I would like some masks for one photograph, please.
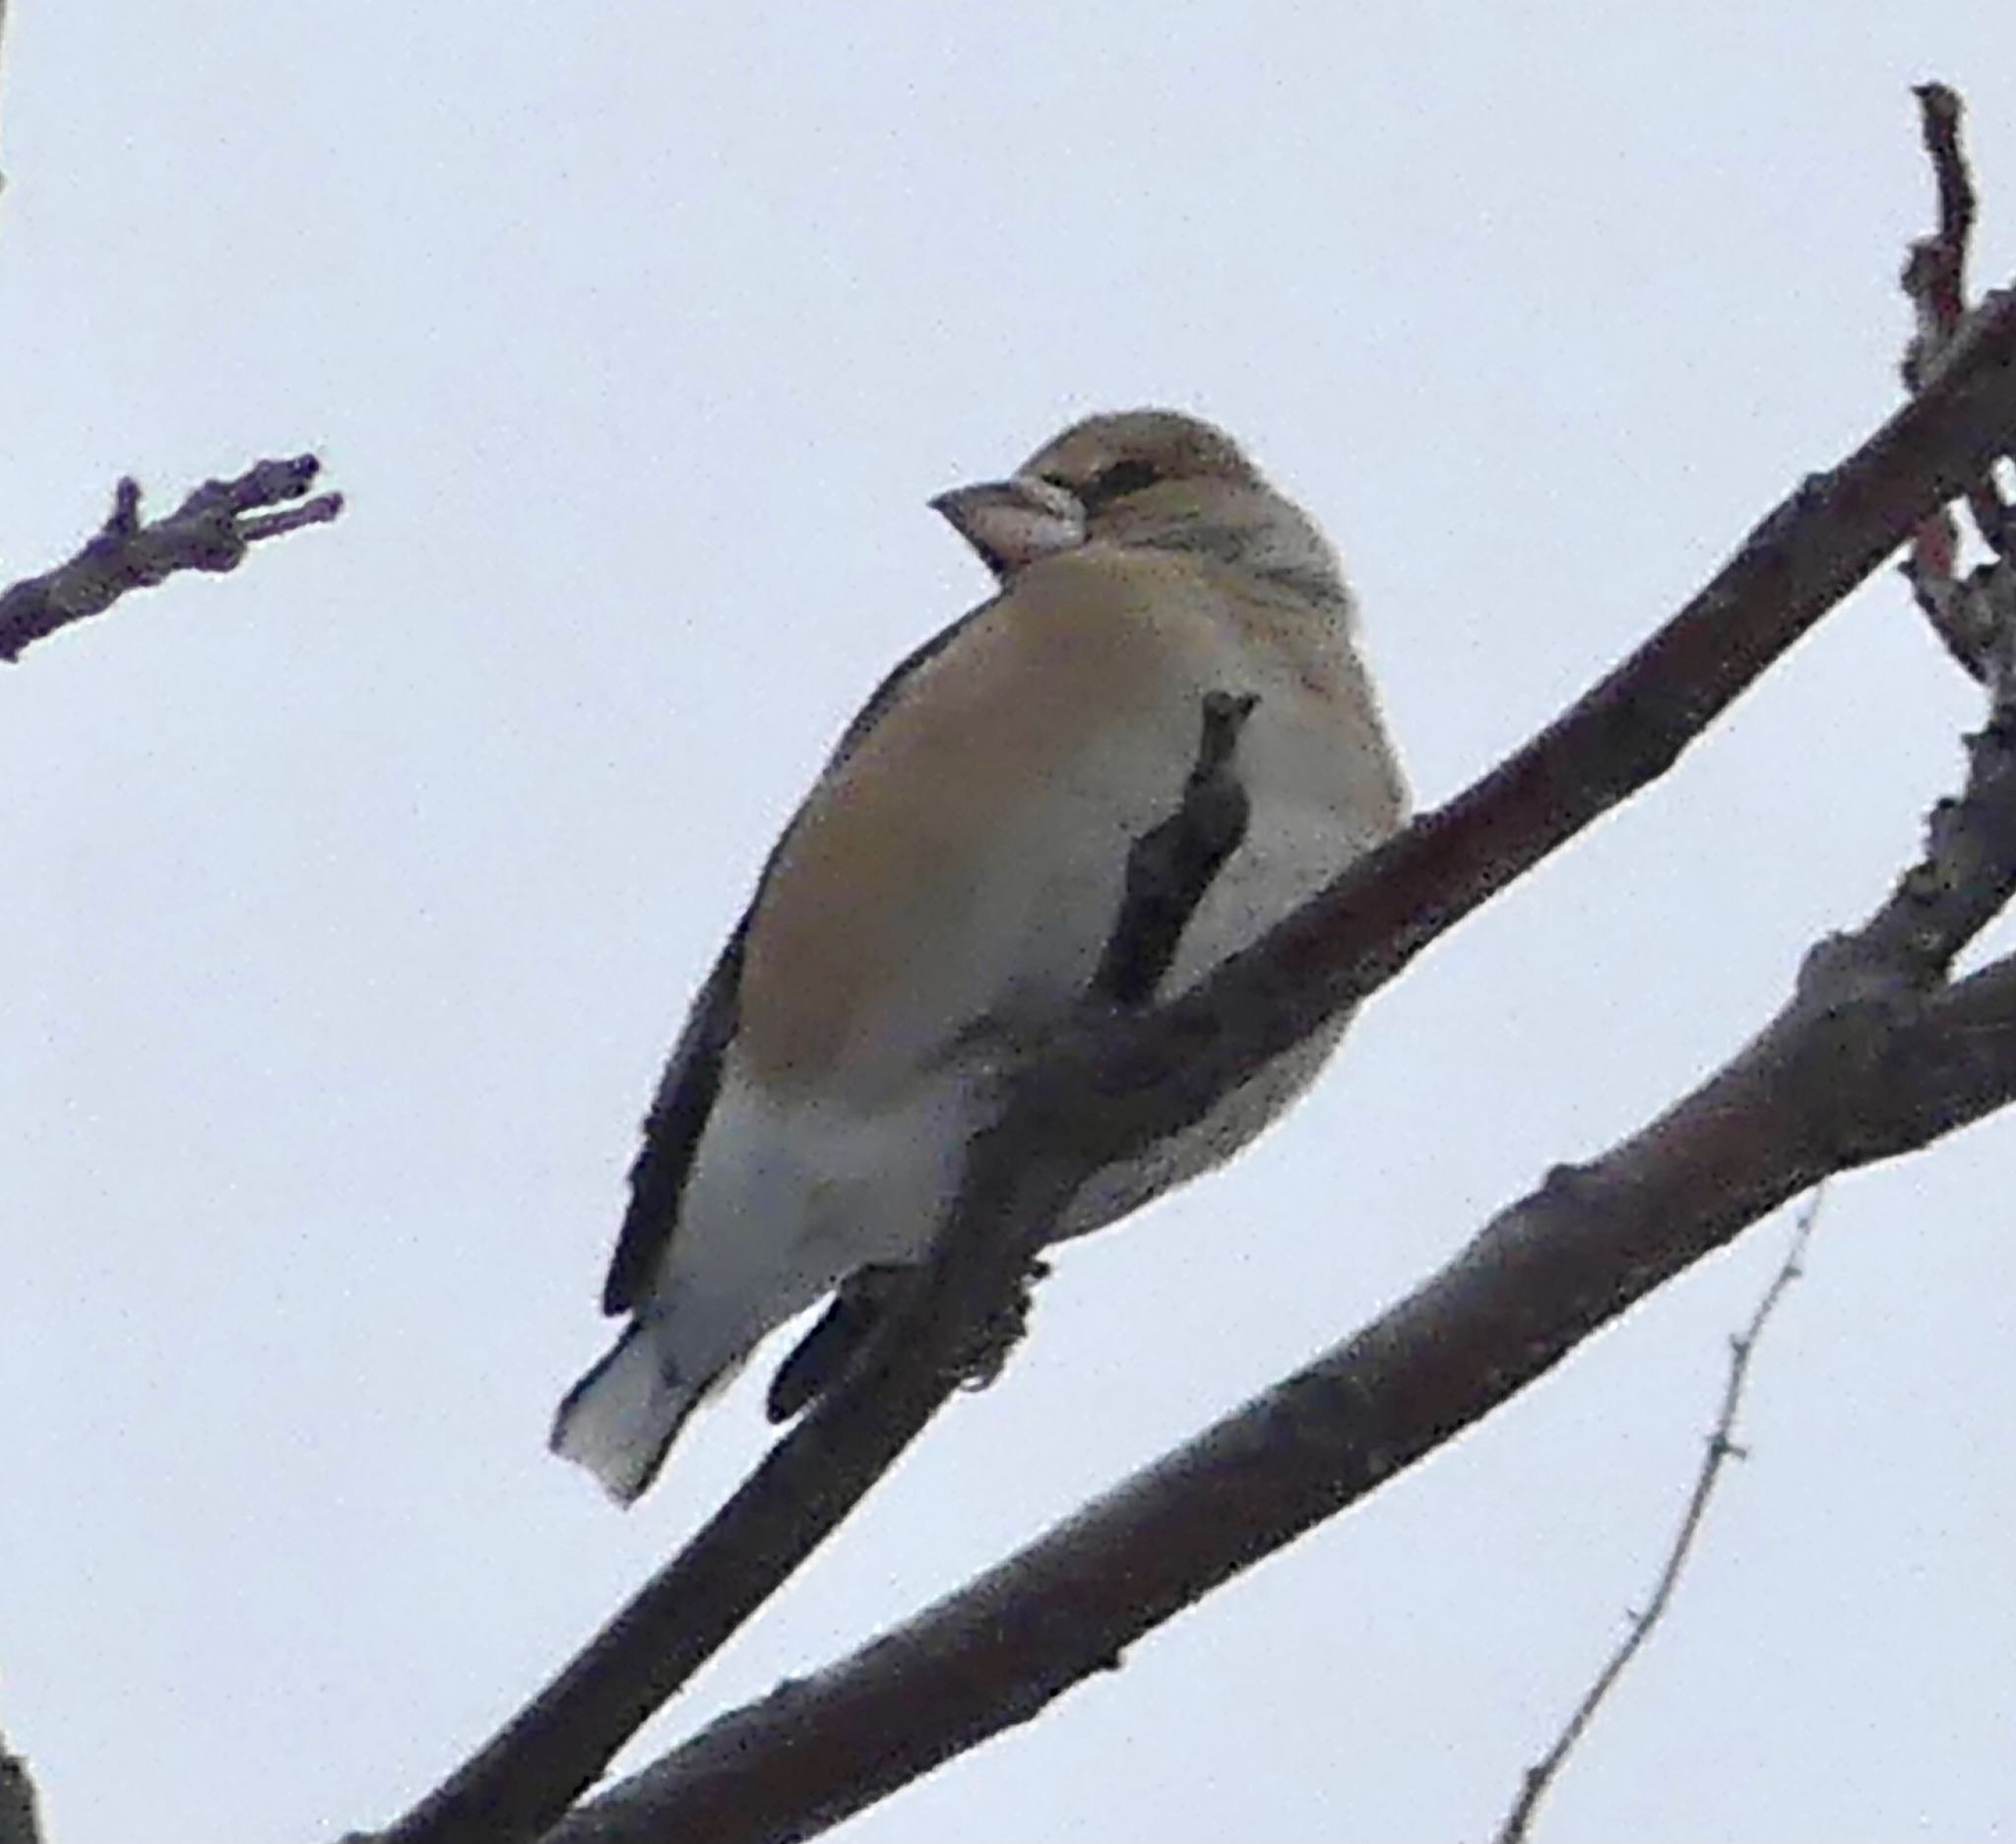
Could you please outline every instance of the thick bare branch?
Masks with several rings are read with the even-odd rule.
[[[140,519],[141,488],[131,477],[116,483],[112,510],[98,533],[70,560],[39,576],[22,581],[0,594],[0,662],[15,663],[29,645],[107,607],[130,591],[155,585],[181,571],[226,572],[238,566],[250,545],[339,516],[343,497],[334,493],[305,498],[321,468],[316,456],[261,461],[232,480],[210,481],[192,491],[175,511],[150,525]]]
[[[1718,576],[1651,640],[1545,731],[1470,790],[1360,862],[1298,914],[1182,1001],[1148,1017],[1103,1019],[1058,1044],[978,1147],[938,1273],[902,1311],[874,1361],[781,1444],[709,1525],[521,1715],[389,1834],[401,1844],[527,1838],[552,1825],[633,1733],[831,1531],[947,1394],[967,1313],[982,1313],[1017,1278],[1032,1225],[1085,1174],[1202,1116],[1218,1097],[1341,1008],[1368,996],[1445,930],[1670,765],[1684,746],[1938,507],[1981,477],[2016,429],[2016,294],[1986,302],[1925,389],[1835,469],[1811,478],[1758,527]],[[1296,1483],[1253,1487],[1239,1554],[1170,1575],[1108,1632],[1087,1670],[1235,1567],[1341,1505],[1535,1375],[1624,1304],[1829,1169],[1831,1156],[1805,1132],[1774,1148],[1744,1135],[1749,1170],[1697,1148],[1649,1175],[1635,1145],[1616,1177],[1565,1179],[1484,1238],[1468,1267],[1366,1335],[1337,1376],[1297,1381],[1245,1433],[1207,1435],[1203,1473],[1177,1469],[1208,1505],[1221,1496],[1213,1481],[1285,1466]],[[1329,1427],[1306,1448],[1295,1431],[1319,1404],[1356,1403],[1374,1352],[1389,1395],[1418,1409],[1406,1431]],[[1676,1211],[1679,1229],[1633,1214],[1650,1197]],[[1700,1104],[1724,1138],[1744,1118],[1716,1115],[1721,1090]],[[1033,1709],[1066,1683],[1037,1675],[1046,1686],[1013,1693]],[[1539,1237],[1528,1216],[1542,1207],[1570,1226]],[[1427,1376],[1408,1334],[1431,1340]],[[1726,1078],[1747,1100],[1748,1060]],[[1803,1044],[1772,1040],[1780,1065]],[[1448,1353],[1468,1350],[1477,1360],[1444,1368]]]
[[[1703,1526],[1708,1507],[1729,1460],[1745,1455],[1735,1438],[1736,1422],[1755,1350],[1783,1297],[1799,1274],[1824,1193],[1824,1185],[1816,1188],[1798,1215],[1786,1253],[1744,1330],[1730,1339],[1730,1364],[1720,1407],[1679,1522],[1648,1603],[1630,1616],[1626,1633],[1604,1663],[1546,1753],[1524,1774],[1520,1791],[1497,1836],[1496,1844],[1524,1844],[1541,1802],[1621,1678],[1665,1617]]]
[[[1557,1168],[1541,1187],[1506,1210],[1425,1286],[1346,1343],[1105,1495],[993,1570],[855,1655],[731,1715],[555,1827],[546,1844],[662,1844],[680,1837],[734,1844],[811,1836],[1002,1730],[1034,1718],[1074,1683],[1118,1665],[1126,1647],[1220,1584],[1359,1499],[1543,1374],[1583,1338],[1779,1205],[1832,1173],[1918,1148],[2016,1099],[2016,959],[1926,996],[1915,996],[1905,973],[1877,982],[1867,954],[1836,949],[1810,961],[1794,1001],[1747,1049],[1670,1111],[1589,1166]]]

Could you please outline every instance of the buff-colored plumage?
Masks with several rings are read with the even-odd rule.
[[[626,1502],[648,1486],[689,1409],[771,1330],[861,1268],[922,1259],[957,1188],[963,1153],[1004,1062],[1081,1006],[1120,916],[1130,848],[1173,811],[1199,748],[1200,705],[1213,691],[1252,698],[1233,760],[1250,811],[1242,839],[1204,888],[1156,992],[1181,991],[1404,822],[1406,794],[1353,632],[1353,607],[1334,555],[1306,515],[1272,490],[1223,431],[1168,412],[1089,418],[1041,449],[1009,480],[956,490],[935,502],[1000,578],[1002,592],[901,667],[855,721],[775,850],[748,914],[699,998],[653,1110],[604,1304],[633,1316],[617,1347],[562,1403],[553,1441]],[[1091,1179],[1055,1227],[1058,1239],[1095,1228],[1234,1152],[1301,1090],[1343,1031],[1341,1023],[1265,1069],[1190,1132]]]

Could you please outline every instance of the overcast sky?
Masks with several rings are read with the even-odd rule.
[[[53,1844],[306,1844],[389,1818],[462,1757],[721,1499],[762,1451],[757,1376],[695,1426],[659,1489],[627,1517],[542,1449],[554,1398],[603,1343],[596,1303],[638,1118],[681,1014],[779,826],[850,710],[898,655],[980,597],[982,573],[923,505],[1095,409],[1167,403],[1222,419],[1340,541],[1418,795],[1446,798],[1649,632],[1803,473],[1838,459],[1894,405],[1901,250],[1931,219],[1909,84],[1936,74],[1965,90],[1985,209],[1977,274],[1999,281],[2016,253],[2016,88],[2005,5],[1793,4],[1616,9],[1516,6],[633,7],[604,0],[30,5],[10,21],[0,149],[0,557],[8,580],[68,554],[132,471],[160,501],[265,454],[317,449],[351,507],[220,581],[183,579],[38,648],[0,679],[0,1728],[34,1763]],[[1456,932],[1366,1011],[1320,1090],[1237,1167],[1063,1257],[1005,1381],[956,1403],[856,1518],[646,1736],[651,1749],[907,1614],[1379,1310],[1555,1161],[1595,1154],[1733,1050],[1783,997],[1804,945],[1877,903],[1959,763],[1977,703],[1887,574],[1845,606],[1664,782]],[[2016,1838],[2012,1118],[1841,1185],[1756,1373],[1746,1442],[1679,1606],[1547,1810],[1549,1842]],[[1720,1390],[1727,1346],[1783,1248],[1775,1223],[1647,1304],[1484,1426],[1184,1619],[1050,1712],[854,1821],[862,1841],[1482,1838],[1654,1573]]]

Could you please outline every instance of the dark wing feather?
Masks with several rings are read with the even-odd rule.
[[[612,1315],[636,1310],[643,1304],[676,1223],[691,1165],[718,1091],[723,1059],[737,1025],[739,980],[749,923],[771,870],[791,829],[788,825],[764,867],[756,893],[695,999],[644,1124],[644,1142],[630,1173],[631,1195],[602,1292],[602,1311]],[[976,609],[920,644],[883,679],[843,733],[825,768],[828,775],[845,762],[895,701],[915,671],[942,651],[982,609]]]
[[[644,1143],[630,1173],[631,1197],[603,1288],[602,1310],[609,1315],[630,1311],[640,1305],[675,1222],[692,1160],[718,1089],[722,1059],[736,1025],[739,977],[750,913],[746,910],[692,1005],[644,1124]]]

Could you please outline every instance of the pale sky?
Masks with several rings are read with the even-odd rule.
[[[2003,6],[1782,3],[1655,9],[1134,4],[985,8],[162,3],[16,9],[0,129],[0,555],[8,581],[69,553],[130,471],[161,501],[263,455],[317,448],[351,509],[220,581],[184,579],[36,649],[0,679],[0,1256],[6,1495],[0,1516],[0,1727],[38,1774],[52,1844],[303,1844],[387,1820],[457,1762],[708,1513],[761,1453],[760,1366],[627,1516],[542,1448],[553,1400],[604,1341],[596,1304],[636,1126],[664,1051],[777,828],[851,709],[897,656],[981,596],[982,573],[923,505],[1093,410],[1166,403],[1223,420],[1339,540],[1418,794],[1446,798],[1669,614],[1799,476],[1841,456],[1895,404],[1902,250],[1932,213],[1908,85],[1937,75],[1964,91],[1984,210],[1976,279],[2003,280],[2016,253],[2016,84]],[[1666,781],[1455,933],[1367,1010],[1316,1094],[1233,1169],[1063,1256],[1006,1379],[954,1405],[847,1529],[651,1730],[630,1762],[913,1611],[1373,1314],[1557,1161],[1599,1152],[1733,1050],[1781,999],[1809,941],[1865,915],[1909,857],[1979,707],[1887,573],[1803,645]],[[2016,1838],[2016,1447],[2008,1193],[2016,1119],[1842,1184],[1758,1367],[1735,1468],[1679,1605],[1546,1810],[1547,1844]],[[1482,1839],[1650,1582],[1714,1412],[1728,1346],[1783,1247],[1773,1224],[1637,1310],[1497,1417],[1182,1620],[1051,1711],[853,1821],[860,1841]]]

